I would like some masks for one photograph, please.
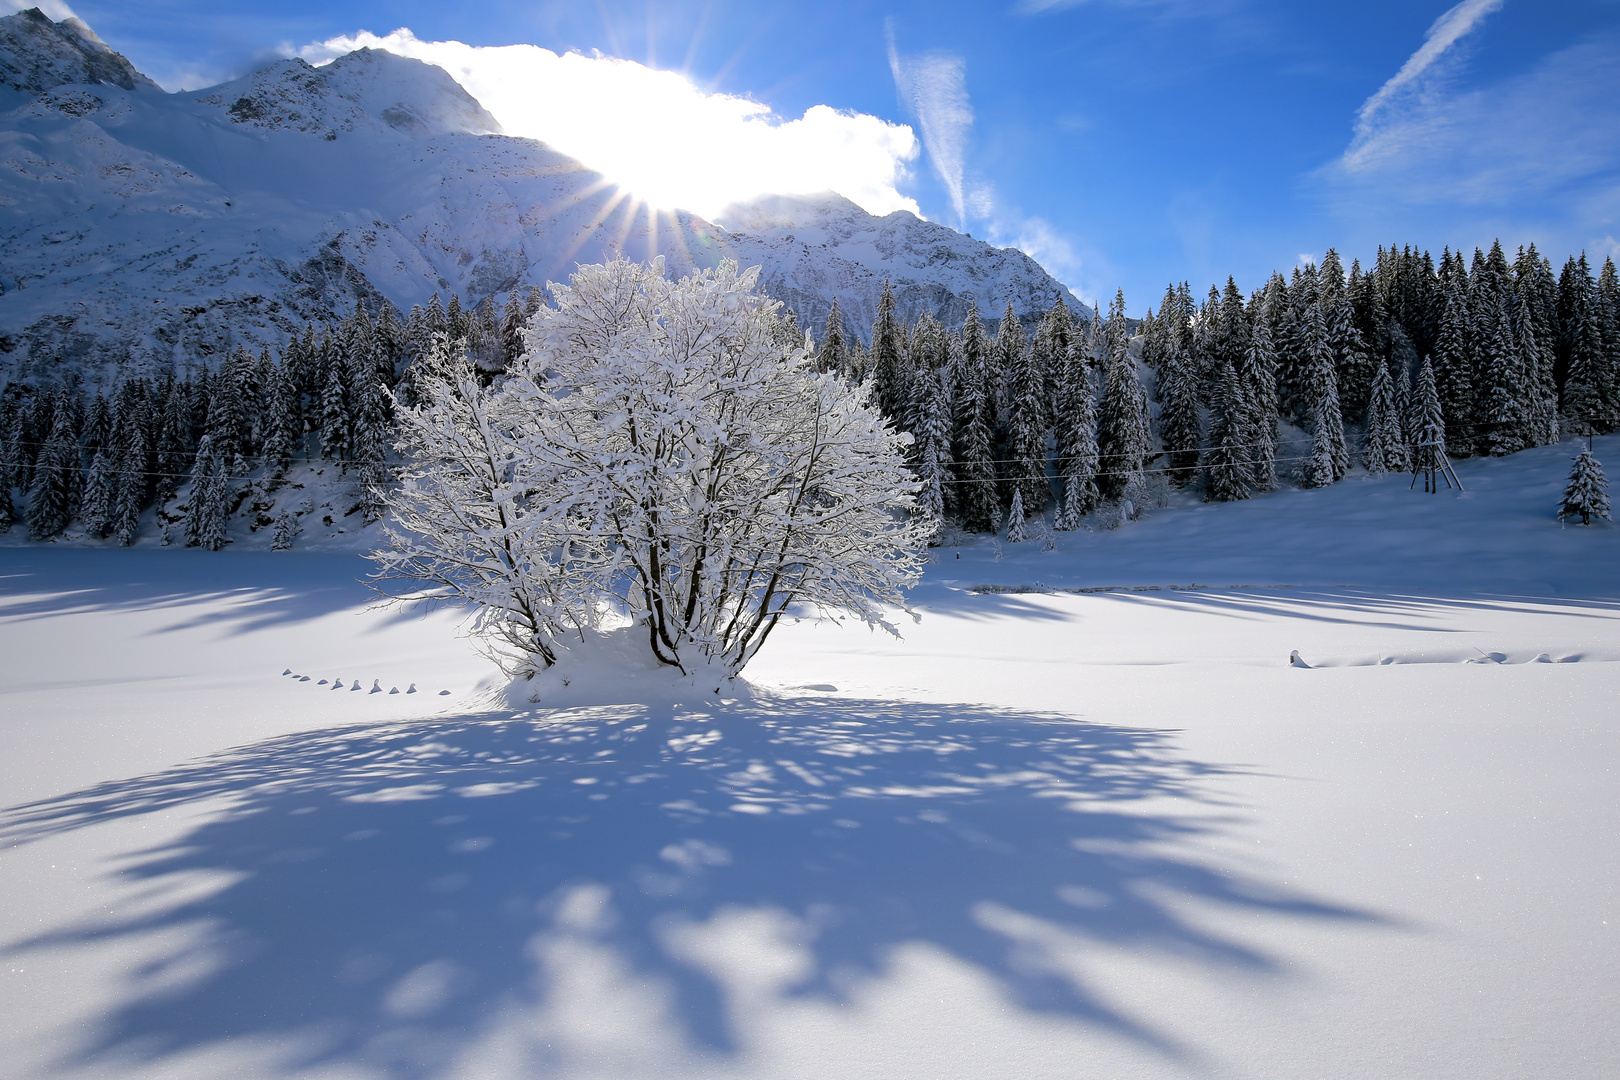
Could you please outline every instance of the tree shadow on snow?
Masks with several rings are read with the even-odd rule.
[[[1077,953],[1129,951],[1249,976],[1286,977],[1269,956],[1178,916],[1177,898],[1316,920],[1382,921],[1251,876],[1218,871],[1190,854],[1190,843],[1229,827],[1232,814],[1206,788],[1224,770],[1178,757],[1166,734],[972,706],[765,697],[703,706],[612,706],[424,720],[292,734],[164,772],[9,809],[0,816],[0,841],[19,844],[107,821],[228,796],[230,804],[169,846],[122,855],[115,873],[159,887],[204,871],[216,888],[155,908],[151,900],[14,945],[11,953],[139,939],[178,927],[195,935],[132,984],[127,1004],[106,1014],[78,1063],[175,1056],[244,1037],[295,1043],[307,1064],[362,1063],[399,1077],[440,1074],[515,1002],[539,1015],[563,993],[567,956],[611,957],[633,985],[663,988],[665,1024],[697,1054],[740,1053],[734,978],[692,950],[690,936],[741,912],[768,913],[799,959],[779,987],[786,999],[840,1003],[891,969],[897,947],[918,942],[973,968],[1023,1009],[1092,1024],[1190,1063],[1198,1054],[1106,1002],[1071,962]]]
[[[362,607],[372,599],[358,582],[373,568],[361,555],[286,552],[234,552],[226,555],[198,550],[0,549],[0,618],[21,621],[85,612],[174,610],[181,618],[157,632],[169,632],[214,625],[234,636],[277,625],[310,621],[335,612]],[[415,617],[402,608],[383,622]],[[186,611],[199,605],[214,605],[213,611]]]

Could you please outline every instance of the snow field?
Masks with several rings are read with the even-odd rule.
[[[12,548],[0,554],[0,639],[6,650],[0,865],[0,1056],[19,1077],[1278,1077],[1609,1077],[1620,1063],[1612,1019],[1620,1005],[1620,810],[1616,806],[1620,530],[1561,528],[1550,518],[1572,457],[1569,445],[1459,466],[1467,495],[1426,497],[1390,476],[1218,507],[1175,507],[1111,532],[1064,534],[1055,552],[985,542],[937,552],[901,641],[812,617],[781,627],[737,689],[658,699],[635,679],[595,687],[593,699],[494,710],[475,689],[489,672],[442,611],[423,618],[367,609],[353,554]],[[402,693],[328,693],[315,680],[338,677]]]

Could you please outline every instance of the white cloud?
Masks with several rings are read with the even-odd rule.
[[[965,85],[965,63],[959,56],[938,53],[915,57],[902,57],[896,49],[891,26],[888,36],[888,56],[894,80],[901,97],[916,116],[929,157],[947,190],[958,228],[965,226],[964,170],[967,141],[974,117]]]
[[[920,208],[899,190],[919,149],[912,128],[873,116],[816,105],[798,119],[781,118],[766,105],[742,97],[704,92],[682,75],[600,55],[560,54],[532,45],[477,47],[454,41],[424,42],[404,28],[382,37],[368,32],[334,38],[299,50],[298,55],[317,65],[360,47],[379,48],[442,66],[499,121],[507,134],[538,139],[593,168],[652,204],[714,217],[727,205],[768,193],[801,194],[835,190],[875,215]]]
[[[43,14],[56,21],[76,16],[75,12],[65,3],[60,0],[24,0],[20,2],[14,1],[6,5],[5,9],[13,13],[30,8],[38,7]]]
[[[1400,122],[1400,107],[1404,102],[1413,108],[1422,108],[1426,101],[1420,93],[1425,74],[1432,74],[1436,66],[1454,45],[1504,4],[1505,0],[1463,0],[1444,13],[1432,24],[1421,47],[1413,53],[1398,72],[1388,80],[1358,110],[1355,140],[1346,156],[1352,159],[1362,146],[1375,141],[1386,127]]]

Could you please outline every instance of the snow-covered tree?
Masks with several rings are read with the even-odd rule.
[[[876,312],[871,337],[869,368],[873,401],[887,418],[896,419],[901,417],[909,398],[909,374],[901,339],[901,327],[895,316],[895,300],[891,286],[885,281]]]
[[[1161,340],[1158,359],[1155,391],[1159,406],[1160,441],[1164,449],[1170,482],[1180,487],[1190,483],[1196,474],[1203,437],[1198,395],[1198,380],[1192,354],[1192,302],[1184,282],[1180,287],[1168,287],[1156,322]]]
[[[997,353],[1007,364],[1007,449],[1004,472],[1012,489],[1022,495],[1022,504],[1028,513],[1042,513],[1048,504],[1050,488],[1046,477],[1046,453],[1047,435],[1044,381],[1034,362],[1034,354],[1009,306],[997,338]]]
[[[111,532],[113,512],[116,496],[114,463],[109,459],[114,455],[105,447],[94,454],[87,476],[80,515],[80,519],[89,535],[103,539]]]
[[[1011,543],[1019,543],[1028,540],[1028,533],[1021,487],[1015,487],[1011,505],[1008,516],[1006,536],[1007,541]]]
[[[227,468],[214,444],[212,434],[199,441],[192,473],[192,488],[186,521],[185,540],[187,546],[198,546],[210,551],[220,551],[226,544],[229,488],[229,478]]]
[[[816,354],[816,367],[819,372],[848,377],[849,356],[842,314],[839,307],[838,299],[834,295],[824,328],[822,340]]]
[[[1405,471],[1409,460],[1401,415],[1389,367],[1381,362],[1376,368],[1366,415],[1367,437],[1363,452],[1363,463],[1368,472],[1375,474]]]
[[[1412,399],[1412,410],[1407,427],[1413,443],[1410,453],[1411,468],[1416,472],[1427,472],[1437,468],[1448,453],[1448,430],[1445,422],[1443,405],[1438,390],[1434,367],[1429,358],[1425,358],[1419,369],[1418,380]]]
[[[1245,442],[1249,411],[1244,400],[1241,381],[1230,359],[1223,356],[1216,377],[1216,391],[1212,411],[1211,446],[1203,457],[1203,476],[1206,501],[1235,501],[1249,498],[1248,480],[1250,475]]]
[[[976,532],[992,532],[999,510],[993,440],[993,418],[988,367],[988,342],[975,304],[971,304],[962,330],[960,352],[957,361],[957,392],[954,402],[954,478],[957,491],[955,501],[963,528]]]
[[[1149,417],[1145,392],[1136,376],[1129,355],[1124,300],[1121,290],[1113,301],[1104,331],[1107,351],[1102,401],[1098,410],[1099,488],[1105,497],[1119,498],[1133,477],[1141,473],[1151,450]]]
[[[299,529],[296,516],[292,511],[284,510],[276,517],[272,539],[271,550],[276,551],[290,550]]]
[[[1084,354],[1084,345],[1077,334],[1071,340],[1058,391],[1058,408],[1056,434],[1057,470],[1063,484],[1062,501],[1055,525],[1060,531],[1080,528],[1080,517],[1096,508],[1099,495],[1096,482],[1098,459],[1095,406],[1089,365]]]
[[[1605,475],[1600,464],[1589,449],[1582,450],[1575,460],[1569,481],[1560,504],[1558,515],[1560,519],[1579,516],[1583,525],[1590,525],[1593,518],[1610,519],[1610,503]]]
[[[1251,329],[1248,344],[1238,367],[1246,401],[1250,410],[1246,438],[1251,486],[1258,491],[1272,491],[1277,485],[1275,463],[1278,435],[1276,372],[1276,357],[1271,328],[1269,289],[1254,293],[1249,302]]]
[[[67,394],[64,390],[58,393],[51,429],[38,461],[28,503],[29,538],[33,540],[46,540],[60,534],[71,521],[78,494],[80,476],[79,451],[71,409],[67,407]]]
[[[525,365],[497,388],[481,388],[463,364],[422,380],[423,406],[400,414],[404,477],[391,495],[386,547],[377,553],[379,584],[402,579],[414,598],[423,581],[435,584],[442,600],[470,605],[515,672],[533,672],[555,664],[570,637],[623,617],[653,659],[686,673],[741,671],[793,603],[837,611],[890,630],[887,611],[916,580],[928,529],[911,516],[917,484],[904,463],[902,439],[848,382],[815,371],[803,346],[784,347],[777,304],[755,294],[757,271],[740,273],[732,262],[675,282],[665,278],[661,260],[649,266],[622,261],[581,268],[534,320]]]

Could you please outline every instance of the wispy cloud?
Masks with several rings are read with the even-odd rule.
[[[1385,240],[1397,230],[1424,237],[1424,243],[1480,244],[1497,235],[1516,243],[1532,240],[1545,247],[1574,249],[1600,240],[1620,227],[1620,31],[1599,33],[1545,56],[1517,75],[1481,83],[1465,66],[1458,45],[1502,0],[1471,0],[1453,7],[1433,25],[1422,47],[1359,109],[1350,143],[1342,155],[1313,174],[1330,205],[1362,241]]]
[[[301,48],[297,54],[317,65],[360,47],[378,48],[441,66],[496,117],[507,134],[541,140],[658,205],[713,217],[727,206],[765,194],[806,194],[834,190],[876,215],[919,207],[898,190],[919,150],[912,128],[876,117],[817,104],[798,118],[783,118],[765,104],[739,96],[704,92],[683,75],[601,55],[560,54],[532,45],[477,47],[456,41],[423,42],[405,28],[382,37],[365,31]]]
[[[1440,16],[1431,26],[1422,45],[1407,60],[1402,68],[1365,101],[1358,112],[1355,138],[1348,156],[1354,156],[1360,147],[1375,141],[1384,128],[1399,121],[1400,106],[1405,103],[1410,107],[1419,108],[1428,103],[1421,95],[1425,75],[1434,75],[1437,66],[1459,41],[1480,25],[1487,16],[1499,10],[1506,0],[1463,0]]]
[[[965,82],[965,63],[960,57],[940,52],[905,58],[898,52],[891,25],[888,30],[888,56],[894,80],[901,98],[916,117],[927,153],[949,196],[957,228],[963,227],[966,221],[965,176],[966,149],[974,117]]]

